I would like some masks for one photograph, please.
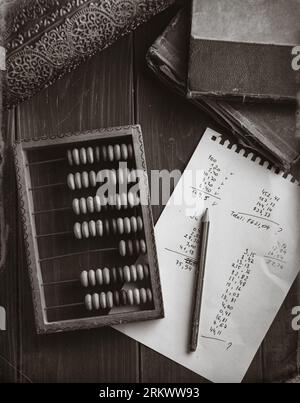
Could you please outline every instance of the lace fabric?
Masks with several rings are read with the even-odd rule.
[[[175,0],[50,0],[29,0],[25,2],[22,0],[17,2],[12,6],[7,18],[6,40],[7,56],[7,83],[4,93],[4,106],[8,108],[32,96],[70,71],[97,52],[109,46],[120,37],[135,29],[141,24],[170,5]]]

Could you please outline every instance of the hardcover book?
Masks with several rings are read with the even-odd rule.
[[[266,103],[262,104],[252,103],[245,103],[234,101],[221,101],[207,97],[188,99],[193,103],[213,116],[215,120],[231,132],[236,135],[242,145],[254,149],[277,166],[289,170],[299,156],[300,150],[300,142],[295,135],[295,123],[296,105],[288,103],[283,104],[275,103]],[[178,13],[178,14],[164,32],[156,41],[149,50],[147,57],[149,68],[167,85],[180,95],[187,97],[187,75],[189,40],[190,31],[189,6]],[[199,66],[199,71],[202,69],[202,62]],[[205,61],[203,63],[205,69]]]
[[[296,99],[296,72],[291,68],[292,58],[292,50],[300,41],[299,23],[300,17],[300,2],[296,0],[193,0],[188,82],[189,97],[210,96],[215,97],[242,98],[248,100],[291,101]]]

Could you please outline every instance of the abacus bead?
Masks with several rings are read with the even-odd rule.
[[[148,288],[146,291],[147,295],[147,299],[148,303],[151,303],[153,298],[152,295],[152,291]]]
[[[124,280],[123,268],[121,267],[119,267],[118,270],[118,277],[120,282],[123,282]]]
[[[82,188],[82,184],[81,175],[80,173],[76,173],[74,178],[75,182],[75,186],[77,189],[81,189]]]
[[[128,201],[127,194],[125,193],[123,193],[120,195],[121,199],[121,204],[125,210],[126,208],[127,210],[128,205]]]
[[[128,240],[127,243],[127,245],[128,255],[131,256],[134,254],[133,244],[132,240]]]
[[[94,310],[97,310],[97,312],[100,308],[100,301],[99,294],[95,293],[94,295],[93,293],[92,300]]]
[[[84,188],[88,188],[89,186],[89,176],[87,172],[83,172],[82,175],[82,185]]]
[[[138,230],[141,231],[143,230],[143,221],[141,217],[139,215],[137,218],[137,222]]]
[[[87,200],[87,209],[89,213],[93,213],[94,211],[94,201],[93,197],[88,197]]]
[[[149,269],[148,265],[144,265],[144,275],[146,279],[149,277]]]
[[[117,220],[117,224],[118,232],[121,236],[122,235],[124,234],[124,223],[122,218],[118,218]]]
[[[89,232],[89,226],[87,222],[83,222],[82,225],[82,234],[85,239],[88,239],[90,235]]]
[[[89,176],[90,186],[92,187],[96,187],[97,183],[97,177],[95,171],[90,171]]]
[[[130,221],[131,223],[131,229],[133,233],[136,233],[137,231],[137,222],[136,217],[131,217]]]
[[[89,293],[87,296],[86,294],[85,300],[85,304],[86,308],[88,311],[92,311],[93,307],[92,301],[92,297]]]
[[[80,208],[79,201],[78,199],[74,199],[72,204],[73,206],[73,210],[76,215],[80,215]]]
[[[93,220],[89,222],[89,230],[90,234],[92,237],[96,237],[97,233],[96,230],[96,225],[95,220],[94,222]]]
[[[114,291],[113,295],[114,301],[115,306],[118,307],[120,304],[120,295],[118,291]]]
[[[113,234],[116,235],[117,233],[117,227],[118,229],[117,225],[117,221],[114,217],[111,221],[111,225]]]
[[[147,293],[145,289],[143,288],[140,289],[140,294],[141,304],[146,304],[147,302]]]
[[[142,288],[139,290],[140,298],[140,304],[145,305],[147,302],[147,293],[145,289],[146,288]]]
[[[129,144],[128,147],[128,158],[131,159],[133,158],[133,148],[131,144]]]
[[[117,270],[116,268],[112,268],[110,272],[112,281],[112,283],[117,283],[118,280],[117,275]]]
[[[68,186],[71,190],[75,190],[75,183],[74,176],[73,174],[69,174],[67,178],[67,182]]]
[[[101,149],[102,154],[102,158],[104,162],[107,160],[107,151],[106,146],[102,146]]]
[[[136,269],[137,273],[137,277],[139,281],[143,281],[144,279],[144,270],[143,266],[139,264],[140,265],[137,265]]]
[[[116,161],[119,161],[121,158],[121,150],[120,145],[115,145],[114,148],[114,156]]]
[[[125,257],[126,255],[127,250],[126,246],[126,242],[124,241],[120,241],[119,246],[119,252],[122,257]]]
[[[110,276],[110,272],[108,268],[104,268],[103,273],[103,277],[104,283],[105,285],[109,285],[111,283]]]
[[[103,224],[101,220],[98,220],[96,223],[96,228],[98,236],[102,237],[103,235]]]
[[[110,224],[108,219],[105,219],[104,221],[105,233],[106,235],[110,235]]]
[[[127,292],[127,301],[128,305],[133,306],[134,304],[134,299],[133,292],[130,288]]]
[[[95,271],[93,270],[89,270],[88,275],[89,284],[91,287],[95,287],[96,285],[96,278]]]
[[[88,277],[88,273],[87,271],[83,271],[81,274],[81,283],[83,287],[87,288],[89,284]]]
[[[107,306],[110,310],[111,309],[114,307],[113,294],[110,290],[107,294]]]
[[[126,234],[130,234],[131,232],[131,223],[129,218],[127,217],[125,217],[123,221],[124,226],[124,230]]]
[[[137,280],[137,271],[136,266],[132,265],[130,267],[131,280],[132,282],[136,282]]]
[[[135,206],[135,199],[133,193],[130,191],[128,194],[127,200],[128,198],[128,204],[130,208],[136,207]]]
[[[86,200],[85,198],[81,198],[79,202],[80,205],[80,209],[82,214],[86,214],[87,212],[87,207]]]
[[[122,144],[121,147],[121,155],[123,160],[127,160],[128,158],[128,149],[126,144]]]
[[[99,162],[100,162],[100,148],[97,146],[95,149],[95,153],[96,161]]]
[[[76,165],[80,165],[80,158],[78,149],[74,149],[72,153],[73,155],[73,160],[75,164]]]
[[[94,208],[97,213],[101,212],[101,201],[99,196],[97,194],[94,198]]]
[[[122,206],[121,202],[121,198],[119,194],[117,194],[116,197],[116,208],[119,212],[121,210]]]
[[[101,292],[100,297],[100,305],[102,309],[106,309],[107,306],[106,295],[104,292]]]
[[[70,150],[68,150],[67,153],[67,159],[70,166],[73,166],[73,161],[72,154]]]
[[[89,163],[92,164],[94,163],[94,156],[93,149],[90,147],[88,147],[87,152],[87,158]]]
[[[146,244],[144,240],[141,240],[140,242],[140,246],[141,252],[142,254],[146,254],[147,252],[147,248]]]
[[[124,276],[124,280],[126,283],[130,283],[131,281],[131,277],[130,270],[129,266],[125,266],[123,269]]]
[[[127,306],[127,292],[125,290],[121,290],[120,294],[121,304],[125,306],[126,304]]]
[[[85,148],[81,148],[80,151],[80,159],[82,164],[86,165],[87,161],[87,157],[86,150]]]
[[[133,290],[133,296],[135,305],[140,305],[141,301],[139,288],[138,290],[137,288]]]
[[[82,239],[81,225],[78,223],[77,222],[74,226],[74,234],[77,239]]]
[[[101,286],[102,284],[103,286],[103,274],[101,269],[97,269],[96,272],[96,276],[97,284]]]
[[[114,150],[112,145],[110,145],[107,147],[108,159],[111,162],[115,161],[114,160]]]
[[[134,250],[136,254],[139,254],[140,252],[140,241],[136,239],[134,242]]]

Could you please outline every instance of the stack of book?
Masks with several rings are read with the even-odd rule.
[[[150,49],[147,56],[148,65],[166,84],[198,106],[211,114],[224,126],[235,134],[243,146],[252,148],[273,163],[288,171],[299,157],[300,151],[300,142],[295,135],[297,79],[296,73],[292,68],[292,57],[293,49],[300,41],[297,22],[300,18],[300,2],[293,0],[260,0],[259,2],[234,0],[214,0],[193,0],[192,5],[188,4],[179,13]]]

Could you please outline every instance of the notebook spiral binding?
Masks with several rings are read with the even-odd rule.
[[[212,136],[211,140],[236,153],[246,158],[270,171],[275,174],[282,177],[288,181],[300,187],[300,183],[291,173],[285,172],[278,168],[272,165],[269,161],[265,160],[242,147],[236,144],[229,141],[229,140],[222,137]]]

